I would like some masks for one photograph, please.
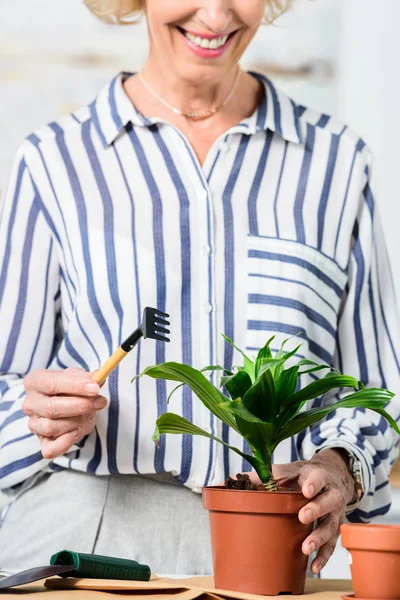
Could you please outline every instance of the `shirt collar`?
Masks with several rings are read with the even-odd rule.
[[[99,95],[90,106],[90,110],[93,123],[105,147],[110,146],[123,131],[129,123],[142,127],[148,127],[157,122],[157,118],[150,119],[146,117],[137,110],[127,95],[123,87],[124,80],[134,73],[121,72],[112,81],[105,86]],[[264,84],[265,93],[259,107],[249,118],[245,119],[234,129],[250,135],[269,129],[279,135],[285,140],[299,144],[303,142],[300,128],[298,106],[287,96],[273,85],[270,80],[261,74],[252,72],[251,74]]]

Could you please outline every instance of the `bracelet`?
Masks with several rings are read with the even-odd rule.
[[[359,459],[355,454],[348,450],[349,456],[349,468],[353,477],[355,485],[355,489],[357,496],[357,502],[360,501],[364,493],[363,485],[362,480],[362,470],[361,463]]]

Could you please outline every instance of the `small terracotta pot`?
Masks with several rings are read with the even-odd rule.
[[[355,597],[365,600],[400,600],[400,526],[393,525],[367,524],[346,524],[341,526],[342,544],[351,553],[351,570]]]
[[[203,491],[203,506],[210,511],[210,520],[215,588],[262,595],[276,595],[283,593],[298,595],[303,594],[308,557],[302,553],[301,547],[304,540],[312,532],[312,524],[304,525],[298,520],[298,511],[309,501],[299,492],[276,492],[231,490],[220,487],[205,487]]]

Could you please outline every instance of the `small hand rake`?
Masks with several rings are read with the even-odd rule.
[[[154,308],[146,307],[143,312],[143,317],[141,325],[122,343],[110,357],[93,376],[93,380],[101,385],[109,375],[129,352],[134,348],[142,337],[145,339],[148,338],[170,343],[170,339],[166,336],[171,332],[165,327],[171,325],[167,319],[169,315]]]

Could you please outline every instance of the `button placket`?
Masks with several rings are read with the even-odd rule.
[[[210,257],[212,253],[210,242],[211,232],[209,232],[207,224],[210,219],[208,216],[208,211],[211,210],[208,205],[211,192],[203,188],[196,190],[196,194],[198,202],[199,227],[198,234],[199,246],[198,250],[199,254],[199,261],[201,277],[201,281],[204,285],[200,286],[201,291],[199,299],[199,306],[201,314],[208,315],[213,311],[212,300],[212,292],[209,288],[209,283]]]
[[[202,349],[201,354],[202,366],[219,363],[216,354],[215,336],[216,324],[216,316],[214,302],[214,293],[213,289],[214,283],[213,251],[212,247],[213,241],[213,222],[212,191],[208,188],[202,190],[196,189],[195,191],[198,203],[198,238],[199,290],[198,305],[200,325],[199,329]],[[214,435],[220,435],[217,420],[210,414],[207,422],[203,424],[204,428],[211,433],[211,419],[213,424],[213,431]],[[214,446],[212,463],[210,473],[211,477],[215,469],[215,463],[217,455],[216,448],[216,443],[212,442]],[[213,349],[213,354],[210,353],[210,345]],[[208,374],[206,377],[211,378]]]
[[[179,137],[182,143],[176,146],[185,168],[181,170],[185,173],[186,188],[191,190],[191,204],[197,217],[196,222],[192,224],[196,229],[196,234],[192,237],[197,240],[195,245],[191,246],[191,253],[196,254],[197,273],[192,271],[193,286],[197,291],[197,297],[192,297],[193,312],[197,315],[196,332],[193,341],[196,347],[196,360],[202,367],[212,363],[218,364],[216,341],[216,313],[214,305],[214,260],[213,256],[214,218],[212,206],[212,194],[205,175],[209,170],[206,165],[201,166],[188,140],[176,128],[171,128]],[[220,435],[218,428],[218,421],[207,411],[199,411],[196,419],[196,400],[193,404],[193,422],[207,431],[211,431],[211,421],[214,435]],[[217,450],[215,442],[211,442],[213,446],[212,465],[208,465],[208,454],[203,454],[212,476],[218,459]],[[206,164],[212,164],[218,151],[218,143],[206,159]],[[205,465],[198,466],[202,474]],[[198,470],[193,466],[193,471]]]

